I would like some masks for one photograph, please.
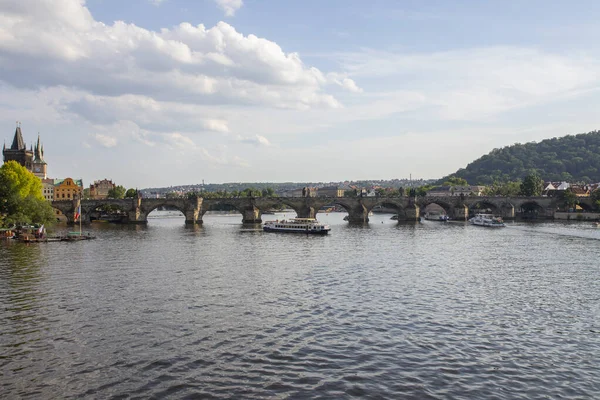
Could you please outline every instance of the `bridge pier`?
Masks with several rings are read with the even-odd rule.
[[[127,222],[131,224],[146,224],[147,222],[147,214],[143,213],[139,207],[135,207],[134,209],[127,212],[128,221]]]
[[[507,203],[502,206],[501,211],[501,217],[505,220],[512,220],[516,218],[515,209],[515,207],[511,204]]]
[[[420,208],[415,204],[409,204],[408,206],[404,208],[404,216],[400,213],[398,213],[398,222],[403,222],[401,221],[410,222],[416,222],[420,220]]]
[[[242,213],[243,214],[243,218],[242,223],[262,223],[262,217],[261,210],[254,206],[253,207],[249,207],[244,209]]]
[[[197,197],[194,199],[190,199],[190,202],[184,212],[185,220],[185,224],[188,225],[201,224],[203,223],[202,219],[202,215],[201,211],[203,202],[203,198]]]
[[[352,209],[348,209],[348,223],[368,223],[369,221],[368,215],[369,211],[362,202]]]
[[[454,220],[464,221],[468,220],[469,216],[469,210],[467,206],[463,204],[453,207],[452,214],[454,215],[449,215],[450,218]]]
[[[147,217],[148,213],[142,210],[142,197],[138,194],[137,198],[131,198],[130,208],[127,212],[128,219],[128,223],[133,224],[147,224]]]
[[[301,207],[295,208],[293,209],[296,211],[298,219],[299,218],[316,218],[316,215],[318,211],[318,208],[311,207],[307,205]]]

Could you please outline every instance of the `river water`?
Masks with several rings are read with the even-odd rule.
[[[511,223],[504,229],[489,229],[458,223],[397,224],[386,215],[374,215],[367,226],[349,226],[340,213],[319,214],[319,219],[331,224],[333,230],[326,236],[263,233],[258,226],[242,226],[241,215],[205,215],[203,227],[185,227],[183,217],[156,211],[146,227],[95,224],[85,229],[98,237],[94,241],[26,245],[9,241],[0,242],[0,398],[42,399],[89,398],[225,398],[248,399],[280,398],[509,399],[561,398],[600,398],[600,229],[589,223]]]

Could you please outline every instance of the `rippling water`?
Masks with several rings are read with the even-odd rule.
[[[75,243],[44,243],[32,245],[0,241],[0,398],[339,398],[474,399],[594,398],[600,397],[600,230],[589,223],[510,224],[506,229],[495,230],[454,223],[395,224],[387,215],[375,215],[368,226],[353,227],[342,221],[344,214],[318,215],[333,226],[328,237],[263,233],[258,226],[242,226],[240,216],[207,215],[203,227],[185,228],[183,218],[155,213],[146,227],[99,224],[88,228],[99,239]]]

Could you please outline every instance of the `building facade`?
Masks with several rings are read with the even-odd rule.
[[[345,191],[337,186],[330,186],[326,187],[318,188],[318,197],[344,197],[344,195]]]
[[[54,189],[53,198],[55,201],[66,200],[70,200],[81,197],[83,193],[83,184],[81,179],[75,180],[71,178],[64,179],[54,179]]]
[[[45,199],[49,201],[53,201],[54,199],[54,179],[49,178],[45,178],[43,179],[42,180],[42,193]]]
[[[111,180],[103,179],[104,180],[96,181],[90,185],[90,199],[104,199],[108,198],[108,194],[110,190],[115,188],[115,184]]]

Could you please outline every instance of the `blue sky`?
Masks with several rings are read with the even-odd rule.
[[[328,181],[414,177],[436,178],[449,174],[497,147],[598,129],[600,58],[597,43],[600,2],[494,1],[390,1],[128,0],[41,0],[34,2],[0,1],[0,124],[5,142],[11,143],[16,119],[21,121],[26,142],[33,142],[40,131],[51,177],[83,178],[86,184],[105,177],[129,187],[152,187],[206,182],[255,181]]]

